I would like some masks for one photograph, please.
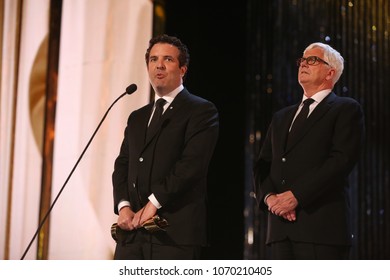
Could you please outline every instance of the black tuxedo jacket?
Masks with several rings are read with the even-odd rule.
[[[152,234],[152,242],[163,244],[194,245],[206,245],[206,186],[208,167],[217,141],[219,125],[217,108],[211,102],[191,94],[184,88],[176,97],[163,114],[160,125],[155,134],[146,139],[146,132],[148,123],[153,107],[153,102],[131,113],[128,119],[119,155],[116,160],[113,175],[114,211],[118,213],[117,206],[120,201],[125,200],[130,201],[132,210],[136,212],[148,202],[148,196],[153,193],[162,206],[157,213],[166,219],[170,225],[166,228],[166,232],[160,232]]]
[[[294,241],[338,245],[350,245],[351,234],[349,224],[348,177],[358,159],[363,140],[364,128],[364,121],[361,107],[355,100],[345,97],[339,97],[332,92],[320,102],[308,118],[300,138],[286,147],[289,128],[299,104],[285,108],[276,113],[273,118],[262,147],[254,171],[256,195],[260,208],[267,210],[263,197],[269,193],[280,193],[291,189],[299,204],[296,210],[297,218],[295,222],[290,222],[269,212],[268,217],[267,243],[283,240],[287,237]]]

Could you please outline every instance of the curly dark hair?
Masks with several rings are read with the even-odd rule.
[[[153,46],[158,43],[166,43],[174,46],[177,47],[180,53],[178,58],[179,60],[179,66],[181,67],[186,65],[188,69],[190,57],[188,49],[186,45],[181,42],[181,40],[176,37],[163,34],[164,35],[159,35],[153,38],[149,41],[149,46],[147,50],[146,49],[145,59],[147,66],[149,61],[150,51]]]

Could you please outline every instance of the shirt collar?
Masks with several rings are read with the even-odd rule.
[[[331,91],[331,89],[324,89],[326,90],[322,90],[316,93],[312,96],[310,98],[314,100],[316,103],[320,103]],[[302,102],[309,98],[304,94],[302,100]]]
[[[156,94],[155,99],[156,100],[160,98],[164,98],[167,102],[168,104],[172,103],[174,99],[184,88],[183,84],[182,84],[175,89],[169,93],[161,97]]]

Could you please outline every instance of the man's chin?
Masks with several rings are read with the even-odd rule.
[[[164,83],[158,82],[153,84],[153,88],[157,91],[159,91],[165,88],[166,86]]]
[[[304,77],[300,76],[298,79],[298,81],[300,84],[305,83],[306,83],[310,80],[306,78],[308,77]]]

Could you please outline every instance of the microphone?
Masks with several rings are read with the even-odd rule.
[[[53,201],[46,214],[40,223],[35,233],[26,249],[21,258],[22,261],[24,259],[32,244],[34,240],[43,226],[49,216],[49,215],[57,201],[59,197],[63,191],[70,178],[81,160],[96,134],[102,124],[109,112],[116,102],[124,96],[124,95],[129,94],[129,95],[133,93],[137,90],[137,86],[136,84],[132,84],[127,87],[125,92],[118,97],[111,105],[107,110],[91,137],[81,154],[75,164],[71,171],[60,190],[57,195]]]
[[[136,84],[133,84],[129,85],[126,89],[126,93],[130,95],[136,91],[137,90],[137,86]]]

